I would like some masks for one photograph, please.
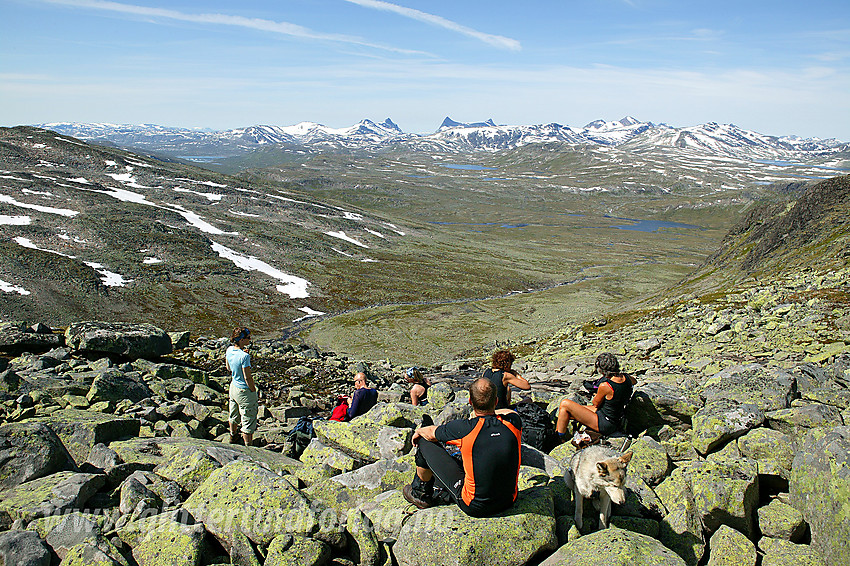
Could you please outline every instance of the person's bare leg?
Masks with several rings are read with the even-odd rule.
[[[570,419],[576,420],[582,424],[588,426],[594,430],[598,430],[598,417],[596,413],[587,407],[569,399],[565,399],[560,402],[558,417],[556,427],[556,431],[562,435],[566,433]]]
[[[417,466],[416,471],[417,475],[422,482],[427,482],[431,480],[433,476],[433,472],[430,469]]]
[[[243,431],[242,436],[245,446],[252,446],[253,435],[249,433],[244,433]]]

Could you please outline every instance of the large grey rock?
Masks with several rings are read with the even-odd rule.
[[[28,531],[13,530],[0,533],[0,564],[7,566],[49,566],[51,561],[50,553],[48,548],[36,532]]]
[[[16,423],[0,426],[0,486],[0,490],[7,489],[28,481],[49,475],[59,471],[75,469],[75,462],[55,432],[44,423],[33,422],[31,423]]]
[[[139,419],[116,416],[111,414],[74,409],[65,409],[53,413],[48,416],[31,419],[31,422],[40,422],[48,425],[57,434],[76,462],[80,464],[86,461],[93,447],[99,443],[107,444],[118,439],[137,436],[140,429]]]
[[[763,412],[788,408],[796,393],[796,382],[793,376],[789,373],[776,368],[768,368],[756,363],[732,366],[719,372],[706,381],[700,392],[701,396],[707,402],[718,399],[727,399],[735,401],[741,404],[754,404]]]
[[[743,456],[756,461],[760,475],[777,475],[786,478],[791,469],[795,452],[792,438],[780,432],[767,428],[756,428],[737,440],[738,448]]]
[[[306,496],[340,512],[345,512],[373,499],[376,495],[392,490],[399,490],[412,480],[415,468],[412,457],[409,455],[402,458],[392,459],[383,459],[350,472],[341,474],[318,482],[302,491]]]
[[[628,466],[628,475],[642,478],[648,485],[653,486],[661,482],[671,470],[672,462],[664,446],[650,437],[644,436],[637,439],[629,448],[633,455]]]
[[[284,478],[252,462],[237,460],[212,472],[205,482],[192,493],[183,506],[195,519],[202,521],[207,529],[221,541],[231,541],[235,532],[242,533],[256,544],[267,546],[278,534],[295,533],[309,534],[318,528],[318,519],[308,500]]]
[[[79,545],[88,544],[98,549],[117,562],[126,562],[115,547],[105,538],[101,529],[97,522],[89,519],[79,514],[72,514],[62,518],[50,531],[46,536],[45,541],[61,559],[65,558],[71,549]]]
[[[823,557],[827,565],[834,566],[847,564],[847,558],[850,554],[850,426],[842,426],[831,429],[817,429],[810,432],[794,459],[790,482],[791,503],[802,512],[811,529],[811,544]]]
[[[263,566],[323,566],[329,562],[331,557],[331,549],[321,541],[305,537],[285,535],[278,535],[268,547],[266,559]]]
[[[133,556],[139,566],[199,566],[202,562],[207,548],[206,531],[202,524],[188,525],[176,522],[163,522],[158,523],[158,528],[152,529],[146,534],[132,550]]]
[[[724,523],[750,537],[754,532],[753,522],[758,504],[759,488],[757,470],[746,459],[728,462],[706,461],[693,462],[687,467],[681,470],[691,489],[694,499],[695,508],[706,529],[712,533]]]
[[[28,521],[70,509],[81,508],[92,495],[105,484],[106,479],[104,475],[77,473],[64,471],[23,483],[5,492],[0,500],[0,515],[14,520],[21,519]]]
[[[626,410],[629,432],[636,433],[654,426],[669,425],[675,427],[681,427],[690,423],[693,415],[698,411],[702,404],[696,393],[673,384],[657,382],[641,383],[635,388],[635,392]]]
[[[170,337],[165,331],[149,324],[139,324],[112,322],[83,321],[71,324],[65,332],[65,341],[68,346],[78,350],[115,354],[133,358],[149,358],[162,356],[172,352],[172,345]]]
[[[793,507],[782,502],[775,498],[769,504],[758,509],[758,517],[759,529],[763,536],[788,540],[794,542],[799,542],[805,532],[806,524],[802,513]]]
[[[656,539],[640,533],[623,530],[615,527],[611,527],[578,538],[562,546],[553,554],[541,563],[540,566],[570,566],[574,565],[591,566],[684,566],[685,562],[673,551],[665,547]]]
[[[718,398],[710,401],[695,414],[692,419],[693,433],[692,442],[695,449],[700,453],[704,455],[734,439],[761,425],[764,421],[764,414],[755,404],[745,403],[739,403],[733,400]]]
[[[358,461],[341,451],[323,444],[317,438],[313,438],[310,443],[305,449],[300,458],[303,463],[313,466],[319,466],[325,464],[341,472],[348,472],[354,470]]]
[[[769,412],[765,414],[767,426],[791,436],[801,442],[811,430],[817,428],[829,429],[841,422],[840,409],[820,403],[812,403]]]
[[[87,400],[92,404],[102,401],[108,401],[116,403],[126,399],[134,403],[153,396],[153,392],[143,380],[139,377],[110,368],[101,372],[95,378],[86,396]]]
[[[475,518],[467,516],[455,505],[441,506],[418,511],[403,526],[393,547],[393,552],[399,566],[429,566],[436,564],[468,565],[493,564],[516,566],[524,565],[535,556],[555,549],[557,545],[553,500],[549,489],[544,486],[521,491],[513,508],[494,516],[486,518]]]
[[[758,541],[759,549],[763,552],[762,566],[819,566],[830,565],[843,566],[848,563],[845,556],[838,562],[830,562],[819,555],[815,549],[807,545],[795,544],[787,540],[764,537]]]
[[[696,566],[702,559],[705,548],[704,527],[688,480],[681,469],[676,470],[655,489],[656,493],[668,511],[661,523],[659,533],[659,540],[667,547],[675,552],[690,566]]]
[[[711,537],[709,542],[710,556],[706,566],[755,566],[757,559],[757,551],[755,546],[746,536],[726,525],[722,525]]]
[[[0,352],[12,353],[38,351],[46,351],[61,345],[61,336],[50,333],[41,333],[35,332],[24,323],[20,322],[4,322],[0,324]]]

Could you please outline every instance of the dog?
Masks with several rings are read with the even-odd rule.
[[[632,456],[632,451],[621,455],[607,446],[593,445],[574,454],[570,460],[569,469],[564,477],[566,484],[573,490],[575,503],[575,524],[579,530],[583,527],[583,500],[591,498],[594,492],[599,492],[599,528],[604,529],[608,527],[612,502],[622,504],[625,500],[625,483],[627,475],[627,465]]]

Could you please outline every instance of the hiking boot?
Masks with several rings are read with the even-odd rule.
[[[433,505],[430,498],[418,490],[415,491],[412,484],[408,484],[403,487],[402,492],[404,499],[415,506],[420,509],[424,509],[432,507]]]

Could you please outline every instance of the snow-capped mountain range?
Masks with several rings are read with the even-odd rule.
[[[346,128],[332,128],[312,122],[303,122],[290,126],[258,125],[223,131],[175,128],[147,124],[126,125],[72,123],[51,123],[38,126],[81,139],[185,157],[239,155],[257,149],[276,145],[305,150],[372,150],[400,146],[416,150],[456,152],[509,150],[532,144],[556,144],[624,147],[637,151],[659,148],[667,148],[738,157],[772,159],[796,155],[825,156],[848,149],[849,144],[833,139],[801,138],[790,136],[777,137],[742,129],[732,124],[711,123],[681,128],[641,121],[628,116],[617,121],[596,120],[579,129],[555,123],[534,125],[498,125],[491,119],[483,122],[461,123],[447,117],[436,131],[430,134],[405,133],[389,118],[379,124],[368,119]]]

